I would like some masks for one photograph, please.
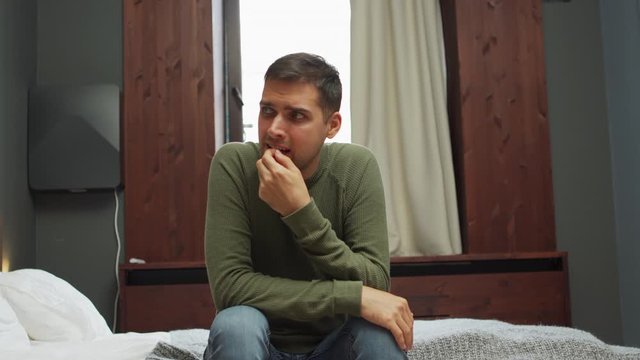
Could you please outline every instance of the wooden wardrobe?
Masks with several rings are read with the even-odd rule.
[[[407,298],[417,318],[473,317],[498,319],[516,323],[570,325],[567,254],[556,251],[550,149],[540,0],[497,1],[491,0],[441,0],[447,62],[449,112],[464,254],[452,256],[393,258],[391,291]],[[215,313],[204,266],[203,237],[208,169],[214,150],[211,0],[124,0],[124,66],[123,167],[125,191],[125,264],[121,265],[120,331],[149,331],[199,327],[208,329]],[[145,259],[145,264],[128,264],[130,258]]]

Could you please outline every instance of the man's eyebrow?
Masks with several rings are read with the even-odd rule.
[[[304,107],[292,106],[285,106],[284,110],[289,111],[294,111],[301,112],[307,114],[311,113],[311,110]],[[260,100],[259,105],[262,106],[268,106],[272,107],[273,103],[269,101]]]
[[[312,112],[308,109],[303,107],[287,106],[284,108],[289,111],[295,111],[305,113],[310,113]]]

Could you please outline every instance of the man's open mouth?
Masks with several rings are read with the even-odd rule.
[[[271,149],[275,149],[280,151],[281,153],[285,155],[289,155],[289,154],[291,150],[285,147],[273,145],[273,146],[269,144],[266,144],[267,147]]]

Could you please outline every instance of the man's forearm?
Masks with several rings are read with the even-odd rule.
[[[217,308],[222,309],[237,305],[245,305],[254,307],[262,311],[268,316],[274,316],[299,321],[310,321],[339,314],[346,314],[358,316],[360,312],[361,284],[357,281],[348,281],[316,280],[310,281],[294,280],[269,276],[254,272],[248,269],[244,270],[237,269],[229,271],[212,268],[212,281],[214,300]]]
[[[386,233],[382,235],[378,234],[355,233],[351,240],[351,247],[347,242],[340,239],[332,228],[330,223],[321,213],[313,201],[311,203],[291,216],[282,218],[295,235],[297,241],[310,260],[314,263],[314,267],[330,278],[346,280],[360,280],[366,285],[376,288],[385,290],[389,287],[388,252]]]

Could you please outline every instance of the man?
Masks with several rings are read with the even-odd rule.
[[[212,324],[205,359],[405,359],[413,338],[413,317],[406,300],[386,292],[389,286],[389,258],[383,188],[377,162],[366,148],[350,144],[324,144],[325,139],[334,137],[341,127],[341,83],[336,69],[317,55],[299,53],[285,56],[275,61],[266,72],[259,117],[259,143],[227,144],[218,150],[211,164],[205,242],[207,269],[215,304],[219,311]]]

